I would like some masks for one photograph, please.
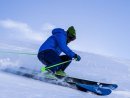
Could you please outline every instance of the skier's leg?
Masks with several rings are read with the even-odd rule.
[[[44,64],[47,66],[45,67],[48,67],[55,64],[61,63],[62,61],[59,55],[54,51],[50,49],[48,50],[43,51],[43,53],[38,56],[39,60]],[[59,66],[54,67],[49,69],[50,70],[54,73],[55,73],[55,71],[59,70]]]
[[[72,58],[70,58],[70,57],[66,55],[64,55],[60,56],[60,57],[63,63],[64,62],[70,60],[72,60]],[[63,71],[68,67],[71,62],[72,61],[69,62],[64,64],[58,67],[61,67],[58,69],[61,69]]]

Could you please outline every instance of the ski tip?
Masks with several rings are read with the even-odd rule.
[[[117,84],[113,84],[111,90],[114,90],[119,87],[118,86]]]
[[[97,95],[106,96],[111,94],[112,92],[112,90],[108,89],[100,88],[98,89],[102,92],[101,93],[97,93]]]
[[[88,91],[93,93],[97,95],[104,96],[111,94],[112,91],[110,89],[104,88],[97,86],[84,84],[77,83],[76,85],[79,90],[86,92]]]

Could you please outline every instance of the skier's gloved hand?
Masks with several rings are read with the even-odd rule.
[[[79,55],[75,54],[74,58],[76,61],[80,61],[81,59],[81,57]]]

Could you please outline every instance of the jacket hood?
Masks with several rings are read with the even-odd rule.
[[[67,35],[66,31],[65,30],[60,28],[57,28],[52,30],[52,34],[54,35],[58,33],[64,34]]]

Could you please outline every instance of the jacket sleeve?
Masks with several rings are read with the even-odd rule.
[[[67,45],[66,43],[67,39],[65,35],[66,34],[61,33],[57,33],[54,35],[58,44],[60,49],[67,55],[72,58],[74,58],[75,54]]]

